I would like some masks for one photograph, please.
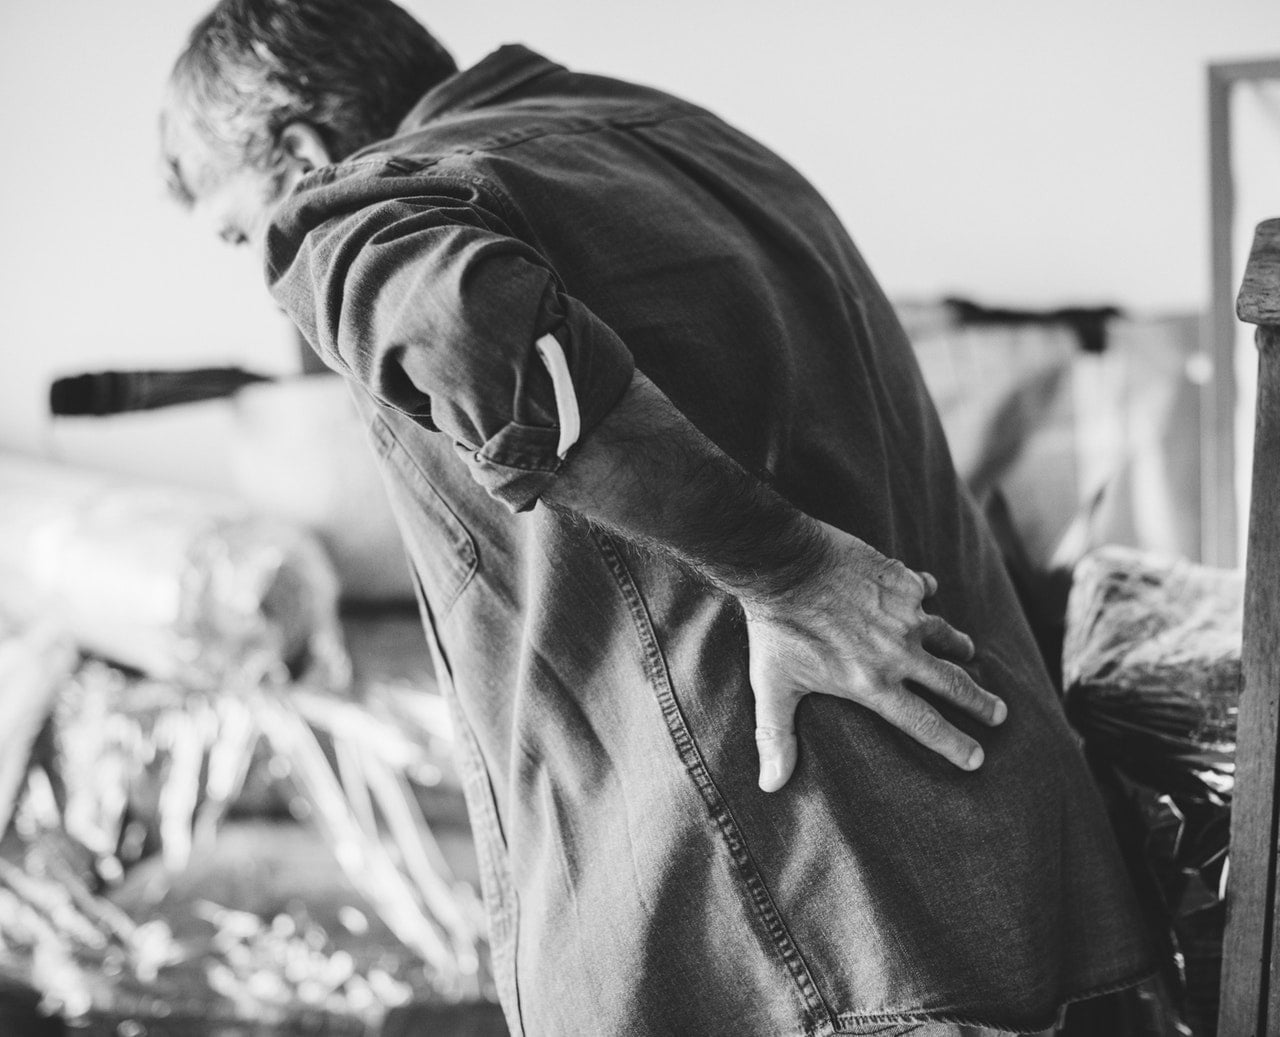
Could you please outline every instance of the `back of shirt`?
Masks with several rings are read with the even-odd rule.
[[[519,48],[506,48],[428,94],[395,138],[305,180],[269,234],[269,274],[277,296],[327,361],[350,378],[368,415],[424,595],[428,625],[453,684],[472,775],[470,802],[486,869],[499,983],[513,1028],[533,1033],[813,1033],[903,1018],[957,1019],[1013,1029],[1048,1026],[1062,1001],[1126,983],[1144,970],[1145,949],[1098,801],[988,535],[953,470],[939,424],[899,323],[843,228],[814,188],[771,152],[703,110],[655,91],[569,72]],[[534,343],[549,333],[563,346],[586,437],[640,368],[716,444],[799,507],[940,580],[933,607],[977,642],[971,675],[1009,703],[1009,721],[992,732],[941,706],[987,750],[981,771],[963,774],[856,704],[810,695],[799,711],[800,764],[789,786],[773,797],[757,790],[745,637],[738,606],[671,562],[533,505],[557,472],[558,399]]]

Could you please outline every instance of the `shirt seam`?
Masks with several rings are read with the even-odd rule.
[[[467,145],[458,145],[436,154],[417,158],[391,153],[383,161],[396,164],[405,173],[420,172],[438,165],[452,158],[502,151],[523,144],[560,136],[581,136],[613,130],[655,125],[683,118],[703,118],[708,114],[697,108],[676,101],[667,104],[634,108],[628,112],[606,117],[595,117],[585,120],[581,117],[567,125],[557,125],[553,122],[532,123],[522,126],[518,131],[496,134]]]
[[[746,891],[755,914],[764,927],[804,1005],[802,1024],[805,1037],[832,1034],[834,1027],[832,1017],[754,861],[743,834],[709,770],[692,735],[674,693],[666,661],[656,639],[648,609],[623,558],[607,534],[594,529],[590,532],[630,611],[644,657],[644,668],[681,762],[693,780],[720,833]]]
[[[374,414],[368,424],[375,453],[394,468],[398,466],[397,458],[402,458],[415,472],[434,502],[438,503],[439,513],[435,520],[446,528],[451,542],[448,546],[458,564],[454,579],[457,585],[442,604],[438,621],[444,622],[478,571],[478,555],[473,537],[436,488],[414,456],[405,447],[383,415]],[[413,487],[405,487],[412,497],[414,493]],[[426,510],[430,510],[433,505],[421,505]]]
[[[482,894],[487,888],[486,911],[489,921],[489,938],[495,985],[510,989],[510,1005],[503,1006],[514,1037],[523,1037],[524,1025],[517,967],[520,915],[518,896],[510,872],[510,853],[495,796],[491,776],[473,728],[462,707],[450,669],[445,660],[437,626],[444,621],[435,618],[427,601],[422,577],[415,566],[411,566],[411,574],[424,630],[439,683],[455,725],[458,742],[459,764],[468,811],[476,831],[477,864],[481,874]]]

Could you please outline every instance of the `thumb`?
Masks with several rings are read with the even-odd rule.
[[[755,691],[756,739],[759,756],[759,787],[766,792],[774,792],[782,788],[791,777],[797,761],[797,742],[795,734],[794,716],[798,702],[798,696],[786,693],[779,695],[757,685]]]

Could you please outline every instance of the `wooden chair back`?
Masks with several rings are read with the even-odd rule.
[[[1239,319],[1258,326],[1259,375],[1247,553],[1243,642],[1243,680],[1238,717],[1236,770],[1230,842],[1230,865],[1218,1037],[1271,1037],[1280,1033],[1280,931],[1277,850],[1280,845],[1280,561],[1280,218],[1259,224],[1236,305]]]

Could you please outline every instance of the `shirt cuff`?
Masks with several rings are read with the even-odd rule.
[[[509,421],[476,450],[465,455],[474,478],[494,497],[516,512],[530,510],[554,480],[565,461],[624,395],[634,374],[634,357],[614,332],[583,305],[570,297],[560,296],[567,314],[564,323],[551,334],[561,354],[556,358],[555,348],[537,350],[554,391],[558,420],[554,426],[537,426]]]

